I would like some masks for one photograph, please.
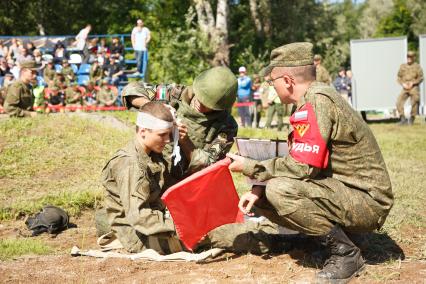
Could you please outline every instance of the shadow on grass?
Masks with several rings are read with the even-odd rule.
[[[405,254],[401,248],[390,236],[385,233],[379,233],[373,232],[361,235],[351,235],[350,238],[361,250],[363,256],[367,263],[371,265],[379,264],[398,259],[405,260]],[[326,260],[329,256],[328,250],[320,243],[318,238],[304,236],[294,241],[294,245],[292,250],[287,253],[293,258],[297,260],[297,264],[307,267],[314,268],[321,268]]]

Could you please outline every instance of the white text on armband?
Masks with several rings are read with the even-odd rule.
[[[319,154],[320,147],[317,145],[312,145],[314,146],[309,145],[306,143],[294,143],[292,147],[292,151],[301,152],[311,152],[317,154]]]

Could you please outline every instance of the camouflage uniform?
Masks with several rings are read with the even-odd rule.
[[[93,69],[93,65],[92,68],[90,70],[90,80],[93,84],[98,85],[99,85],[102,79],[103,75],[102,69],[101,66],[98,66],[96,70]]]
[[[116,96],[111,88],[106,85],[103,85],[97,93],[96,99],[97,99],[99,105],[102,106],[109,106],[114,105],[114,103],[117,97]],[[113,103],[110,102],[112,101]]]
[[[173,221],[166,213],[166,208],[160,197],[168,186],[167,181],[164,177],[169,175],[168,170],[168,163],[161,154],[152,153],[148,156],[136,138],[113,155],[102,171],[102,182],[105,189],[105,205],[108,222],[110,227],[125,249],[131,252],[138,252],[147,248],[151,248],[161,253],[167,253],[181,251],[182,247],[176,235],[175,228]],[[238,252],[245,252],[262,253],[267,251],[274,245],[268,233],[277,234],[277,227],[269,222],[260,223],[248,222],[243,224],[231,224],[222,226],[210,232],[200,246],[214,246],[232,250]]]
[[[80,91],[73,89],[75,88],[74,86],[70,86],[65,89],[65,100],[66,106],[71,108],[73,110],[72,108],[77,108],[82,106],[83,104],[83,97]]]
[[[164,85],[144,86],[139,83],[131,83],[122,91],[122,99],[123,105],[129,108],[131,107],[129,97],[137,95],[145,98],[149,100],[156,100],[160,99],[171,104],[177,111],[177,116],[188,128],[188,136],[196,148],[192,155],[191,161],[188,161],[182,153],[182,160],[178,165],[171,170],[174,177],[180,179],[187,175],[205,167],[225,157],[226,153],[231,149],[233,142],[233,138],[237,135],[238,125],[228,109],[215,111],[208,113],[201,113],[195,110],[191,105],[192,100],[196,95],[193,86],[171,85]],[[165,157],[170,156],[172,149],[169,144],[165,150]],[[235,96],[231,97],[232,102],[219,101],[231,107],[235,100]],[[232,75],[235,82],[235,93],[237,86],[236,76]],[[215,82],[210,83],[220,85]],[[209,92],[209,87],[205,89]],[[132,90],[133,89],[138,89],[138,91]],[[215,70],[214,68],[209,70]]]
[[[64,76],[66,84],[69,86],[71,82],[73,82],[75,79],[75,75],[73,70],[71,66],[66,66],[68,67],[63,67],[61,71],[63,76]]]
[[[30,116],[34,102],[34,98],[32,93],[32,89],[31,85],[28,85],[19,80],[8,86],[6,98],[4,104],[4,109],[7,114],[11,117],[21,117]]]
[[[306,103],[310,103],[314,110],[321,135],[330,151],[328,167],[324,169],[320,169],[294,159],[291,155],[260,162],[252,160],[247,160],[243,173],[248,176],[262,181],[269,180],[265,192],[266,198],[258,204],[261,211],[274,222],[289,228],[311,235],[324,235],[330,231],[334,224],[341,224],[347,231],[356,232],[365,232],[380,228],[384,222],[393,203],[390,179],[378,145],[371,131],[359,115],[336,92],[333,88],[321,83],[312,83],[304,96],[298,103],[296,107],[296,112],[302,108]]]
[[[48,86],[48,87],[52,87],[54,85],[50,82],[53,82],[55,78],[56,74],[54,67],[51,70],[47,65],[44,69],[43,74],[43,78],[45,82]]]
[[[319,65],[316,66],[316,81],[324,83],[328,85],[331,84],[331,78],[328,71],[327,72],[326,68],[319,64]]]
[[[411,117],[413,118],[417,114],[420,98],[419,84],[423,81],[423,73],[422,69],[420,65],[416,63],[410,64],[402,64],[398,72],[398,83],[402,84],[404,83],[413,82],[413,86],[410,90],[404,89],[402,90],[397,100],[397,109],[400,116],[404,116],[404,104],[409,97],[411,101]]]

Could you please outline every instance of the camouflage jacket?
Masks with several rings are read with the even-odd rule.
[[[43,78],[46,84],[49,84],[49,81],[53,81],[55,78],[56,73],[55,69],[50,69],[46,66],[43,72]]]
[[[182,160],[177,166],[172,168],[171,171],[175,179],[181,179],[190,174],[208,166],[213,163],[224,158],[226,154],[232,147],[234,137],[237,135],[238,125],[228,110],[220,111],[214,111],[210,113],[202,114],[193,109],[190,104],[194,96],[191,86],[173,85],[157,85],[153,86],[147,86],[145,94],[140,95],[150,100],[163,100],[173,106],[177,111],[177,116],[188,128],[188,135],[195,147],[190,161],[189,162],[181,152]],[[172,151],[171,145],[168,145],[164,152],[164,156],[167,160]],[[130,108],[129,101],[123,96],[123,105]]]
[[[331,82],[331,78],[328,71],[327,72],[326,68],[321,65],[317,65],[316,70],[316,81],[324,83],[329,85]]]
[[[99,104],[105,105],[112,101],[115,101],[116,97],[114,93],[109,87],[105,86],[103,86],[97,93],[97,94],[96,98]]]
[[[125,248],[134,248],[136,242],[143,246],[139,235],[147,236],[162,233],[175,232],[173,221],[165,216],[165,206],[161,200],[165,185],[164,175],[167,174],[167,163],[160,154],[153,153],[149,155],[146,154],[141,145],[135,138],[124,147],[116,152],[103,168],[101,180],[105,190],[105,197],[104,204],[107,212],[108,222],[116,235]]]
[[[75,79],[75,75],[73,70],[71,66],[67,66],[69,67],[63,67],[61,71],[64,76],[65,79],[68,84],[70,81],[74,81]]]
[[[83,101],[83,98],[81,92],[77,90],[78,91],[74,90],[74,86],[70,86],[65,89],[65,101],[67,105],[72,104],[79,104],[81,105]]]
[[[102,69],[99,65],[98,67],[95,71],[92,67],[90,70],[90,80],[94,82],[95,81],[102,79],[103,74]]]
[[[420,65],[416,63],[411,63],[413,64],[402,64],[399,69],[398,74],[398,81],[400,84],[409,82],[412,81],[414,86],[419,85],[423,80],[423,73],[422,69]]]
[[[372,132],[365,122],[333,88],[322,83],[313,82],[297,105],[295,111],[300,110],[306,103],[310,103],[315,114],[320,134],[329,150],[328,165],[324,170],[297,161],[290,155],[260,162],[253,160],[247,159],[243,172],[247,176],[263,181],[280,176],[310,181],[332,189],[337,187],[332,182],[335,178],[350,188],[367,192],[377,203],[379,210],[389,211],[393,204],[393,197],[390,179],[380,149]],[[333,177],[325,179],[323,177]]]
[[[19,117],[30,116],[30,111],[32,110],[34,99],[32,92],[31,86],[23,83],[23,82],[19,80],[9,85],[7,89],[7,93],[4,105],[5,112],[11,117],[16,116],[14,117]]]

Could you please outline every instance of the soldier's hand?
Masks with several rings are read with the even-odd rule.
[[[242,195],[239,202],[238,206],[241,211],[245,214],[249,216],[253,216],[255,214],[251,212],[251,210],[256,201],[259,200],[260,196],[260,192],[254,188],[251,192],[248,192]]]
[[[187,138],[188,130],[187,126],[179,121],[180,120],[177,120],[176,125],[178,127],[179,133],[179,141],[181,141]]]
[[[229,153],[226,156],[231,159],[232,159],[232,163],[229,165],[228,169],[234,172],[242,172],[244,167],[245,159],[244,157],[237,155]]]

